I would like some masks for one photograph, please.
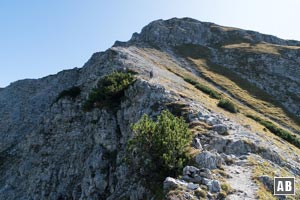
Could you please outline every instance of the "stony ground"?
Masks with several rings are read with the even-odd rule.
[[[247,162],[239,162],[239,165],[235,165],[227,166],[225,168],[225,172],[231,177],[227,179],[227,181],[236,192],[235,193],[228,196],[229,199],[236,200],[244,199],[246,200],[255,199],[256,197],[256,193],[258,188],[252,177],[252,171],[253,171],[252,167],[247,166]]]

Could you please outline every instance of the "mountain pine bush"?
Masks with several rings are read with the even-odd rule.
[[[227,99],[221,99],[218,104],[218,106],[232,113],[237,113],[238,111],[238,109],[235,104],[231,101]]]
[[[115,71],[110,74],[106,76],[99,80],[98,84],[97,82],[97,87],[93,89],[84,105],[84,110],[88,111],[95,107],[113,107],[118,104],[119,104],[121,99],[124,95],[124,91],[135,81],[135,78],[131,72],[119,72]]]
[[[175,116],[168,111],[163,111],[156,121],[151,120],[148,115],[144,115],[137,123],[132,126],[134,134],[128,144],[129,162],[133,168],[138,170],[141,176],[146,178],[146,180],[153,181],[163,181],[160,179],[170,176],[175,176],[182,171],[183,167],[186,165],[190,158],[188,151],[192,138],[192,134],[189,130],[188,127],[183,118],[179,118]]]

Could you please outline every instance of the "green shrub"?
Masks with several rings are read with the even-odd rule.
[[[209,94],[210,97],[216,99],[221,99],[221,98],[220,94],[208,87],[200,84],[196,84],[195,87],[199,90],[200,90],[205,93],[208,94]]]
[[[212,98],[217,99],[221,99],[221,95],[217,92],[211,88],[207,86],[203,85],[192,79],[188,77],[185,77],[184,80],[189,83],[193,85],[199,90],[207,94]]]
[[[206,199],[207,195],[207,192],[199,188],[194,191],[195,196],[199,199],[203,199],[202,198]]]
[[[111,107],[115,106],[119,104],[121,99],[124,95],[124,91],[135,81],[135,79],[131,72],[117,72],[115,71],[110,74],[106,76],[99,80],[98,84],[97,82],[97,87],[93,89],[91,93],[89,95],[88,99],[84,105],[84,110],[88,111],[95,107]]]
[[[144,115],[137,123],[132,126],[134,134],[128,143],[127,150],[128,151],[129,163],[132,169],[141,173],[140,174],[141,178],[145,178],[146,182],[161,182],[166,176],[176,176],[182,171],[182,167],[186,165],[190,158],[188,151],[188,148],[191,142],[192,135],[188,128],[188,124],[186,124],[183,118],[176,117],[168,111],[163,111],[158,117],[156,122],[150,119],[148,115]]]
[[[267,128],[269,131],[285,140],[290,143],[299,148],[300,148],[300,138],[286,130],[283,129],[277,126],[270,121],[265,120],[253,115],[248,114],[246,116],[256,121]]]
[[[227,194],[229,192],[230,188],[230,186],[228,184],[224,183],[221,184],[221,189],[225,191]]]
[[[222,183],[221,185],[221,189],[228,195],[228,194],[232,194],[234,191],[234,190],[230,185],[226,183]]]
[[[61,92],[60,92],[55,101],[56,102],[60,99],[62,98],[69,97],[73,99],[74,99],[78,96],[80,95],[81,91],[80,87],[76,86],[72,87],[68,89],[64,90]]]
[[[233,102],[227,99],[221,99],[218,104],[219,107],[223,108],[228,111],[232,113],[237,113],[238,111],[238,109]]]
[[[192,79],[188,77],[185,77],[183,78],[184,80],[185,81],[193,85],[195,85],[199,83],[193,79]]]

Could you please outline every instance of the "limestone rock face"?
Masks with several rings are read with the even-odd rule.
[[[224,71],[235,75],[264,92],[286,112],[295,117],[300,114],[299,106],[300,102],[300,69],[300,42],[284,40],[272,36],[235,28],[225,27],[188,18],[179,19],[175,18],[168,20],[158,20],[147,25],[139,34],[135,33],[129,42],[116,42],[114,46],[106,51],[95,53],[82,68],[63,71],[57,74],[34,80],[29,79],[18,81],[5,88],[0,88],[0,199],[12,200],[17,199],[106,199],[110,200],[121,199],[137,200],[155,198],[153,193],[138,174],[130,169],[124,159],[127,142],[132,136],[131,125],[139,120],[144,113],[155,119],[162,110],[168,109],[175,115],[184,117],[194,134],[193,144],[197,166],[186,166],[181,177],[162,177],[165,191],[171,199],[179,199],[176,192],[172,193],[172,189],[177,188],[177,192],[182,194],[181,199],[194,199],[205,198],[216,199],[225,178],[237,192],[229,195],[233,199],[238,199],[242,190],[246,199],[255,199],[258,188],[253,180],[251,166],[268,163],[269,171],[279,173],[283,171],[296,177],[300,175],[300,154],[299,149],[275,135],[241,113],[231,114],[217,106],[217,100],[212,98],[208,91],[201,91],[188,82],[185,76],[194,78],[200,83],[206,84],[225,97],[230,98],[241,107],[248,109],[263,117],[254,107],[240,100],[220,86],[208,81],[203,77],[204,73],[200,73],[191,59],[207,60],[211,67],[222,65]],[[126,89],[120,103],[113,108],[94,108],[89,112],[83,111],[83,106],[92,90],[102,77],[115,71],[128,71],[134,71],[137,80]],[[80,88],[80,94],[73,98],[67,96],[58,99],[60,93],[75,86]],[[270,177],[266,176],[254,177],[270,188]],[[292,132],[297,134],[296,128],[285,127]],[[184,48],[185,52],[178,53],[178,48]],[[270,116],[267,120],[277,121]]]
[[[78,70],[62,72],[56,76],[52,76],[39,80],[26,80],[15,83],[3,90],[0,96],[3,103],[0,111],[4,117],[0,120],[2,125],[1,134],[1,181],[0,199],[17,199],[21,198],[30,199],[57,199],[62,198],[85,199],[117,199],[126,196],[136,200],[149,193],[142,186],[133,184],[131,189],[127,187],[127,183],[130,179],[130,175],[126,165],[122,161],[122,156],[127,141],[131,134],[130,125],[138,120],[143,113],[156,114],[150,107],[157,102],[168,102],[168,97],[164,97],[165,90],[161,87],[154,86],[143,80],[139,80],[126,91],[125,98],[117,112],[105,109],[96,109],[90,112],[84,112],[82,107],[89,89],[101,75],[97,78],[87,77],[84,71],[89,70],[91,66],[86,66],[79,75]],[[82,91],[80,96],[74,100],[69,97],[54,101],[63,88],[67,89],[75,85],[79,85]],[[80,85],[81,80],[91,78],[92,82],[87,81]]]
[[[218,153],[214,153],[207,151],[205,151],[196,156],[196,161],[198,165],[204,168],[213,169],[220,168],[222,165],[223,160],[219,154]]]

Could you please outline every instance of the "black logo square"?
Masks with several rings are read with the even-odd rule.
[[[274,195],[295,195],[295,178],[293,177],[275,177],[274,180]]]

